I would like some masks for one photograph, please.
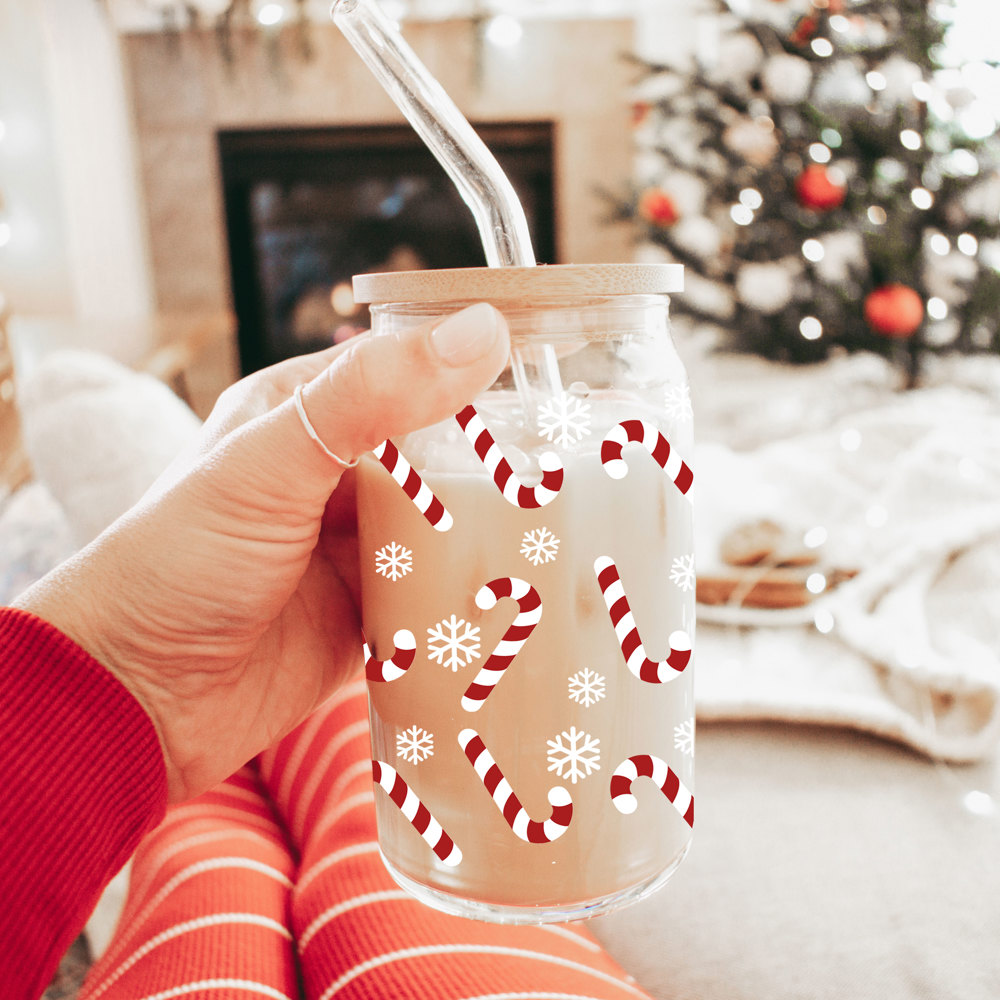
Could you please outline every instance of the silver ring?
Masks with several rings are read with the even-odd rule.
[[[294,401],[297,414],[307,434],[327,456],[343,468],[348,469],[357,466],[360,459],[356,458],[349,461],[342,458],[330,450],[322,440],[309,420],[304,407],[302,396],[303,385],[299,384],[294,391]]]

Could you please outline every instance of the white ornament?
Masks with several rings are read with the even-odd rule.
[[[994,173],[971,187],[962,195],[962,204],[965,210],[972,217],[982,219],[988,222],[995,222],[1000,214],[1000,173]]]
[[[736,293],[739,300],[747,307],[765,314],[773,314],[778,312],[790,302],[794,293],[793,281],[788,269],[779,263],[747,263],[740,268],[736,276]]]
[[[823,257],[813,265],[821,280],[829,284],[838,284],[847,280],[853,267],[862,263],[865,255],[863,240],[859,232],[847,230],[824,235],[820,240],[823,250]]]
[[[699,258],[706,259],[718,255],[721,245],[721,233],[712,221],[701,215],[688,216],[684,215],[672,228],[672,236],[680,247]]]
[[[706,74],[711,83],[744,84],[758,70],[764,55],[763,49],[753,36],[747,32],[735,31],[727,34],[719,41],[717,51],[713,54],[712,63],[707,69]]]
[[[895,105],[908,103],[913,100],[913,85],[922,79],[922,72],[918,66],[899,54],[894,54],[876,68],[876,72],[880,73],[885,81],[885,87],[880,91],[879,98],[880,102]]]
[[[818,79],[813,90],[812,99],[820,108],[832,108],[858,106],[864,106],[871,100],[872,91],[861,69],[848,60],[841,60],[829,67]]]
[[[735,313],[735,303],[728,287],[720,282],[716,282],[698,275],[692,269],[685,272],[685,299],[700,311],[720,320],[730,319]]]
[[[785,53],[770,57],[764,67],[762,74],[762,83],[765,91],[769,98],[778,103],[794,104],[802,101],[806,98],[813,80],[813,73],[810,63],[801,57]]]

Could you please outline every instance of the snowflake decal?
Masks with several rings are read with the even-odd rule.
[[[520,553],[524,556],[535,566],[552,561],[556,558],[560,540],[548,529],[543,526],[537,529],[526,531],[522,539]]]
[[[694,589],[696,579],[694,561],[694,554],[673,558],[670,573],[670,580],[678,586],[681,590],[686,592]]]
[[[570,780],[573,784],[600,769],[599,739],[571,726],[570,731],[564,731],[556,737],[547,741],[549,751],[547,757],[549,764],[548,771],[555,771],[560,778]]]
[[[395,581],[405,576],[412,571],[412,551],[393,541],[385,545],[375,553],[376,571],[391,581]]]
[[[538,405],[539,436],[563,448],[575,444],[591,432],[590,404],[564,391],[560,394]]]
[[[687,384],[680,384],[666,388],[664,398],[665,410],[667,417],[685,422],[692,420],[693,414],[689,388]]]
[[[587,707],[601,700],[605,695],[605,677],[588,668],[583,668],[569,678],[569,698],[574,701]]]
[[[674,745],[677,750],[689,756],[693,756],[694,752],[695,726],[695,719],[692,717],[680,724],[674,727]]]
[[[425,730],[414,725],[396,737],[397,756],[403,758],[413,764],[417,764],[429,757],[433,756],[433,735]]]
[[[428,629],[428,652],[431,659],[455,672],[461,667],[465,667],[480,655],[479,627],[473,626],[454,614]]]

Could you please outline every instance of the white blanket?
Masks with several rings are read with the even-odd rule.
[[[702,444],[695,453],[698,570],[713,568],[720,538],[733,526],[766,516],[801,531],[822,526],[829,537],[824,549],[834,565],[859,569],[859,575],[806,608],[783,611],[699,607],[696,688],[699,719],[756,717],[852,725],[904,741],[933,756],[967,761],[990,753],[1000,735],[1000,403],[990,384],[974,387],[940,386],[869,397],[867,406],[841,415],[826,428],[739,452],[717,443]],[[829,396],[847,390],[834,367],[815,369],[811,381],[787,388],[786,408],[807,399],[811,412],[823,414]],[[993,360],[979,362],[997,373]]]

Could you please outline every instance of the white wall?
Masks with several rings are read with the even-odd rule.
[[[152,310],[152,295],[130,119],[123,82],[118,41],[98,0],[0,0],[0,116],[8,128],[0,149],[0,180],[12,229],[10,243],[0,249],[0,285],[15,316],[55,316],[80,323],[80,337],[99,350],[105,345],[91,342],[102,321],[114,325],[148,316]]]

